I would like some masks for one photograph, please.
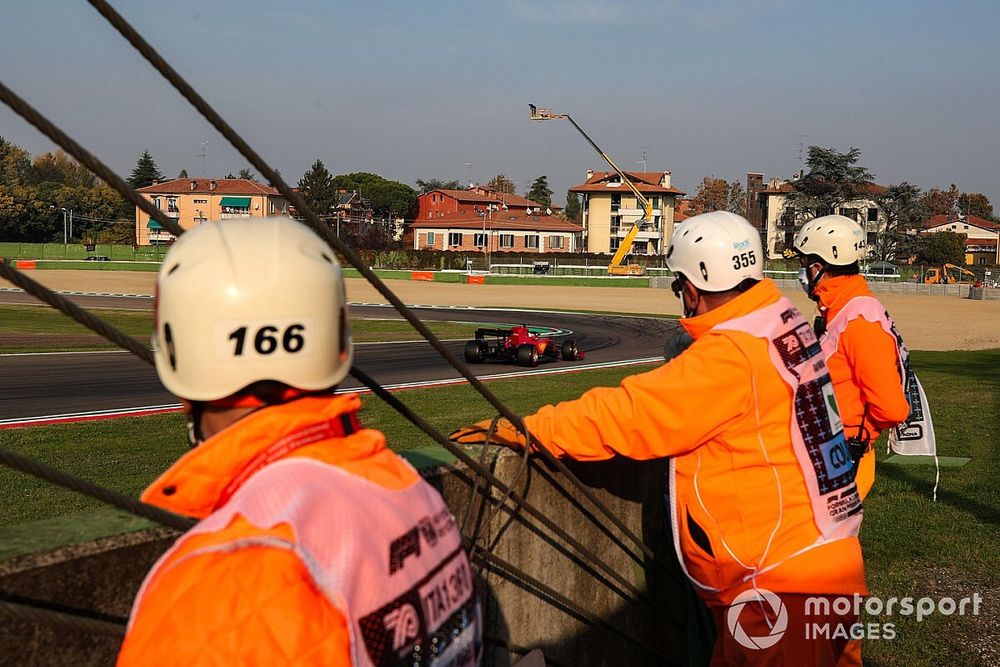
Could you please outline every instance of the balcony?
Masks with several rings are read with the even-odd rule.
[[[219,216],[220,220],[250,218],[251,216],[249,209],[243,210],[236,209],[238,210],[232,210],[221,212]]]

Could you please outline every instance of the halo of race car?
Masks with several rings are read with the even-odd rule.
[[[465,361],[469,363],[483,363],[487,361],[512,362],[525,367],[534,367],[544,361],[555,361],[561,359],[565,361],[583,360],[586,354],[579,349],[575,341],[568,338],[558,341],[552,338],[533,334],[525,323],[508,329],[492,328],[478,328],[475,333],[475,339],[467,342],[464,351]]]

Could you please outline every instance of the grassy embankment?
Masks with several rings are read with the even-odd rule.
[[[50,308],[42,306],[0,305],[0,353],[112,350],[116,347],[64,315]],[[395,342],[421,340],[420,335],[408,324],[400,320],[351,318],[351,323],[354,340],[359,343],[388,341]],[[148,311],[96,309],[91,311],[113,326],[132,336],[144,341],[148,339],[152,330],[152,312]],[[427,325],[440,339],[472,337],[476,325],[466,323],[427,321]]]
[[[947,664],[976,665],[996,664],[1000,559],[1000,454],[997,443],[1000,426],[1000,350],[965,352],[915,352],[912,358],[932,404],[940,455],[971,457],[971,462],[960,468],[942,468],[938,502],[931,502],[934,467],[879,464],[877,485],[868,499],[862,537],[871,592],[880,597],[965,597],[977,592],[984,598],[980,617],[934,615],[918,624],[913,616],[866,618],[868,622],[895,623],[895,639],[865,641],[866,664],[886,667]],[[4,446],[133,495],[187,449],[180,415],[160,416],[0,432]],[[68,531],[81,539],[105,532],[139,528],[145,523],[99,507],[97,503],[7,470],[0,470],[0,526],[0,557],[44,546],[46,540],[65,539]],[[635,367],[491,383],[491,387],[517,411],[529,411],[542,404],[575,396],[589,386],[615,384]],[[490,409],[465,386],[403,392],[401,398],[443,431],[490,415]],[[428,446],[429,440],[377,400],[365,397],[364,423],[385,432],[398,450]]]

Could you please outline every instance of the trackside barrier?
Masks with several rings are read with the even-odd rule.
[[[14,267],[20,270],[31,269],[37,269],[36,260],[18,260]]]
[[[411,280],[418,281],[433,281],[434,279],[433,272],[427,271],[415,271],[411,273]]]
[[[481,275],[467,275],[466,278],[466,284],[485,284],[485,277]]]

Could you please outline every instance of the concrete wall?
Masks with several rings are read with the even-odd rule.
[[[495,555],[508,561],[607,622],[633,636],[666,657],[660,661],[604,629],[591,628],[515,576],[484,568],[480,579],[485,599],[486,634],[505,643],[543,649],[547,657],[569,665],[645,665],[680,664],[684,659],[684,584],[674,561],[663,500],[666,461],[639,462],[621,460],[572,466],[594,492],[655,551],[663,568],[637,564],[580,513],[579,506],[588,506],[578,492],[560,492],[565,480],[539,463],[523,471],[520,456],[497,450],[490,453],[496,474],[516,487],[574,537],[597,553],[637,588],[646,591],[650,604],[627,601],[592,576],[570,549],[524,513],[482,511],[481,496],[471,491],[469,472],[461,466],[430,467],[424,474],[441,491],[461,524],[467,515],[467,533],[471,533],[478,520],[480,541]],[[84,609],[98,616],[124,617],[147,570],[173,539],[168,530],[153,529],[0,562],[0,598],[37,600],[56,608]],[[12,658],[19,665],[99,665],[112,663],[118,641],[7,619],[0,625],[0,663]],[[506,650],[487,645],[486,665],[506,666],[515,658]]]

